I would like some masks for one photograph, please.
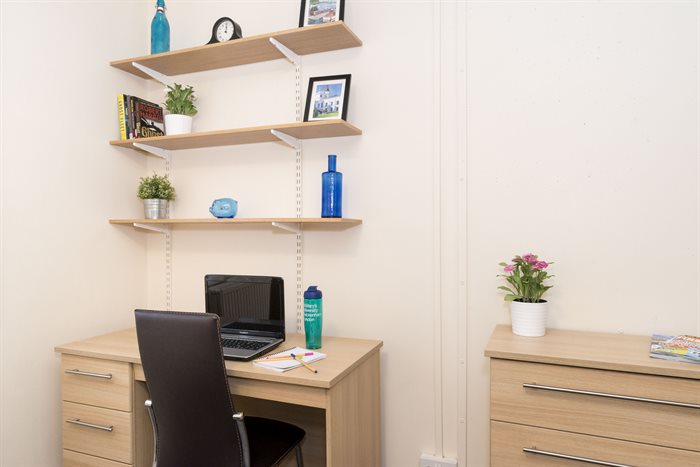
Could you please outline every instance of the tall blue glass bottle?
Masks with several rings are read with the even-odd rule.
[[[343,177],[342,173],[336,171],[336,155],[328,155],[328,171],[322,174],[322,217],[327,218],[338,218],[342,217],[342,183]]]
[[[165,0],[157,0],[156,9],[156,13],[151,23],[151,54],[155,54],[170,51],[170,29],[168,21],[165,14]]]

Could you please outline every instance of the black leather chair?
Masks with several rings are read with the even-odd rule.
[[[136,327],[141,360],[151,398],[146,404],[153,423],[155,444],[154,467],[267,467],[276,465],[294,449],[299,467],[303,466],[300,445],[306,433],[299,427],[275,420],[245,416],[235,411],[230,394],[220,339],[219,317],[214,314],[135,310]]]

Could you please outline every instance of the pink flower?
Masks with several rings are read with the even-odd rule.
[[[515,268],[515,266],[513,265],[508,265],[504,267],[504,271],[507,272],[512,272]]]
[[[541,270],[546,268],[548,267],[548,263],[544,261],[538,261],[533,267],[533,269]]]
[[[522,256],[523,260],[532,264],[534,264],[538,262],[537,258],[536,256],[531,254],[532,253],[529,253]]]

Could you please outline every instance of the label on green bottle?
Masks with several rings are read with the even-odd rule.
[[[304,325],[306,337],[306,347],[309,349],[316,349],[321,348],[322,342],[322,299],[304,299]]]

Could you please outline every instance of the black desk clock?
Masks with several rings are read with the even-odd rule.
[[[240,25],[238,24],[230,18],[226,17],[222,17],[215,22],[212,31],[212,35],[211,39],[207,44],[226,42],[230,40],[242,38],[242,33]]]

